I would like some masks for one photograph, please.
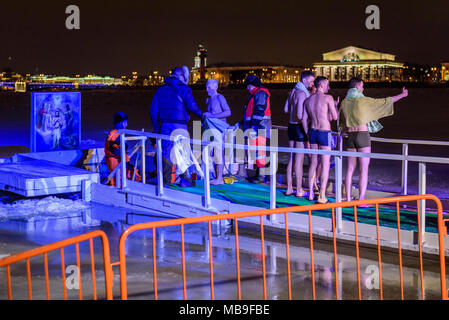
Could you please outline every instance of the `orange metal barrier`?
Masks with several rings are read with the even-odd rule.
[[[395,203],[397,212],[398,243],[401,298],[404,299],[403,268],[400,227],[400,219],[399,202],[405,202],[416,201],[418,210],[417,214],[418,230],[420,230],[419,200],[432,200],[436,203],[438,212],[438,221],[441,282],[441,298],[447,301],[448,297],[446,282],[444,237],[448,234],[443,217],[441,201],[433,195],[415,195],[413,196],[405,196],[338,203],[319,204],[236,213],[187,218],[136,224],[126,229],[121,236],[119,246],[119,261],[112,265],[120,265],[121,296],[123,300],[128,298],[127,286],[125,245],[126,240],[131,233],[141,230],[152,229],[153,253],[153,271],[154,297],[158,300],[157,274],[156,229],[162,227],[181,226],[181,238],[183,290],[183,297],[187,300],[185,250],[184,237],[184,225],[208,222],[208,228],[210,267],[210,298],[214,300],[214,282],[211,225],[211,221],[228,220],[234,220],[236,248],[236,264],[238,299],[242,299],[241,293],[239,248],[238,219],[250,217],[260,217],[260,233],[262,262],[263,292],[264,299],[267,299],[266,269],[265,262],[263,217],[270,215],[283,214],[285,219],[285,235],[287,266],[288,296],[292,300],[289,238],[289,234],[287,214],[294,212],[308,212],[312,286],[313,299],[316,299],[314,264],[314,257],[312,223],[312,211],[332,209],[334,264],[334,271],[336,287],[335,295],[338,300],[341,294],[338,289],[337,242],[335,222],[335,208],[354,207],[354,220],[357,267],[357,280],[358,298],[362,300],[360,265],[360,254],[357,223],[357,206],[367,204],[375,206],[376,210],[377,244],[380,287],[380,298],[383,300],[381,254],[381,249],[379,233],[379,205]],[[421,296],[424,300],[424,292],[423,261],[421,235],[419,235],[419,252],[421,287]]]
[[[64,248],[72,245],[76,245],[76,256],[78,272],[79,290],[79,299],[82,300],[81,274],[79,248],[81,242],[89,240],[92,278],[92,283],[94,299],[97,300],[97,295],[95,273],[95,267],[93,243],[93,239],[98,237],[102,239],[105,277],[106,300],[112,300],[112,282],[113,278],[110,260],[110,251],[108,238],[104,232],[99,230],[60,241],[17,254],[15,255],[0,259],[0,267],[5,267],[6,271],[8,299],[12,300],[12,289],[10,268],[12,264],[22,261],[26,261],[27,270],[28,296],[29,300],[32,300],[31,272],[29,259],[40,255],[44,255],[45,278],[46,290],[46,298],[50,300],[50,294],[48,260],[48,253],[60,249],[62,278],[63,294],[65,301],[67,297],[65,272]]]

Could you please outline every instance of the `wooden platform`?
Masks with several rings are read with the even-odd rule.
[[[8,191],[28,197],[44,195],[48,195],[71,192],[78,192],[82,191],[82,185],[85,180],[98,183],[100,179],[99,174],[89,171],[71,166],[45,160],[30,160],[25,161],[6,163],[0,164],[0,190]]]

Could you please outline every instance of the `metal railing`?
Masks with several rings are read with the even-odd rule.
[[[432,163],[445,164],[449,164],[449,158],[445,158],[421,156],[417,156],[405,154],[364,153],[358,152],[318,150],[293,148],[273,146],[266,146],[264,150],[270,152],[270,209],[276,208],[276,181],[278,153],[282,152],[289,153],[327,155],[334,156],[335,162],[335,194],[336,202],[342,202],[343,172],[343,157],[366,157],[374,159],[399,161],[406,162],[417,162],[419,167],[419,194],[426,194],[426,164]],[[121,134],[121,158],[125,159],[125,142],[131,140],[139,140],[143,148],[146,140],[150,138],[156,140],[157,178],[157,196],[164,197],[164,192],[162,162],[162,153],[161,140],[174,140],[170,137],[165,135],[125,129],[117,131]],[[189,139],[190,144],[194,145],[203,146],[202,158],[203,168],[203,172],[208,173],[209,171],[210,141],[204,141],[196,139]],[[206,208],[212,208],[210,193],[210,181],[209,174],[204,174],[204,201],[203,206]],[[230,148],[232,154],[237,150],[254,151],[258,148],[256,146],[237,144],[231,139],[231,143],[222,143],[223,148]],[[422,225],[421,223],[420,235],[423,242],[425,241],[425,217],[426,209],[425,198],[419,202]],[[121,189],[127,189],[126,176],[126,163],[121,162]],[[336,212],[337,217],[336,224],[337,232],[342,232],[342,209],[337,207]],[[145,164],[145,152],[142,152],[142,164]],[[130,135],[135,137],[126,137],[126,135]]]
[[[0,259],[0,267],[6,268],[6,278],[8,297],[9,301],[13,299],[11,276],[11,265],[25,261],[26,263],[26,273],[28,288],[28,299],[32,301],[32,280],[30,263],[30,259],[39,256],[43,255],[44,259],[46,299],[50,301],[50,284],[49,269],[48,254],[53,251],[60,249],[61,269],[62,277],[61,277],[63,292],[63,299],[67,300],[66,275],[64,248],[75,244],[76,254],[77,281],[79,300],[83,300],[79,246],[81,242],[89,241],[91,269],[93,299],[97,301],[97,293],[95,265],[93,241],[94,238],[100,238],[103,245],[103,256],[106,299],[112,301],[112,290],[113,278],[110,260],[110,250],[108,238],[104,232],[98,230],[92,232],[70,238],[7,257]]]
[[[244,218],[260,217],[260,245],[262,265],[263,299],[268,299],[267,276],[265,261],[266,257],[264,239],[264,216],[277,215],[283,215],[285,223],[285,250],[288,298],[293,300],[292,289],[292,278],[290,264],[294,258],[290,254],[290,245],[288,221],[288,213],[307,212],[309,218],[308,233],[310,252],[310,270],[312,282],[312,298],[317,299],[314,254],[314,240],[312,228],[312,212],[320,210],[332,210],[333,251],[334,259],[335,299],[340,300],[343,293],[339,291],[341,279],[338,278],[336,217],[334,212],[339,208],[352,207],[354,214],[354,239],[356,250],[357,274],[357,297],[362,300],[359,239],[357,215],[357,207],[361,205],[376,205],[377,246],[380,292],[380,299],[384,299],[384,291],[382,285],[382,274],[381,243],[379,233],[379,205],[386,204],[395,204],[397,213],[399,281],[401,299],[405,298],[401,238],[401,226],[399,206],[401,202],[419,201],[424,199],[434,201],[438,211],[438,221],[441,299],[448,300],[448,295],[446,284],[445,253],[444,238],[447,234],[445,223],[448,219],[443,219],[442,207],[439,199],[432,195],[417,195],[413,196],[403,196],[337,203],[320,204],[244,212],[177,219],[137,224],[126,229],[120,237],[119,248],[119,262],[113,263],[120,266],[120,276],[121,298],[125,300],[128,298],[128,292],[126,268],[126,240],[133,232],[152,229],[153,278],[154,298],[158,300],[158,276],[157,269],[156,230],[166,227],[181,226],[181,257],[179,257],[182,270],[183,299],[188,299],[186,280],[186,260],[184,232],[185,225],[208,223],[208,237],[210,293],[210,299],[214,299],[215,295],[214,288],[214,274],[213,249],[211,227],[212,221],[233,220],[235,240],[235,254],[236,276],[237,298],[242,300],[240,255],[239,246],[239,221]],[[420,298],[425,300],[423,256],[421,241],[419,241]],[[419,207],[417,207],[417,215],[418,229],[421,225]]]
[[[382,143],[396,144],[400,144],[402,147],[402,155],[408,156],[409,145],[416,145],[439,146],[444,146],[449,147],[449,141],[440,141],[420,140],[404,139],[382,138],[371,136],[371,141]],[[406,159],[402,161],[401,183],[402,195],[408,195],[408,160]],[[333,136],[337,136],[339,150],[343,152],[343,138],[347,138],[346,134],[341,135],[337,132],[332,132]],[[285,126],[273,126],[273,128],[285,131],[289,128]],[[420,194],[425,193],[425,190],[420,190]],[[420,171],[419,175],[421,176],[423,172]],[[424,168],[420,168],[420,170],[426,169]]]

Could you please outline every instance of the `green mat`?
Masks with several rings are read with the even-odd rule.
[[[270,208],[270,193],[269,186],[261,183],[251,183],[241,180],[231,185],[226,184],[215,186],[211,184],[211,198],[226,200],[233,203],[268,209]],[[293,195],[286,196],[283,191],[278,188],[276,193],[277,207],[288,207],[315,204],[315,201],[310,201],[304,197],[297,197]],[[379,206],[379,224],[386,227],[397,228],[397,214],[396,209],[382,206]],[[404,210],[400,210],[400,219],[401,229],[417,231],[417,215],[416,211]],[[371,208],[357,208],[357,222],[376,225],[376,213],[375,206]],[[195,194],[203,195],[204,191],[203,180],[198,180],[195,187],[186,187],[182,188],[176,184],[171,184],[169,188]],[[426,213],[426,232],[438,233],[437,222],[437,215],[430,213]],[[354,221],[354,212],[353,208],[343,208],[342,211],[343,220]],[[329,208],[328,210],[317,210],[312,212],[313,216],[318,216],[332,218],[332,212]],[[330,202],[335,202],[335,198],[328,198]],[[301,212],[300,214],[308,214],[308,212]]]

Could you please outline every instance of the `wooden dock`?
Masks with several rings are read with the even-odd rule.
[[[28,197],[73,192],[78,192],[82,191],[83,181],[93,182],[98,183],[100,180],[99,173],[97,173],[71,166],[45,160],[29,160],[25,161],[4,163],[0,164],[0,190],[8,191]]]

